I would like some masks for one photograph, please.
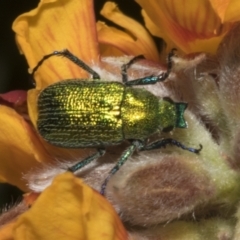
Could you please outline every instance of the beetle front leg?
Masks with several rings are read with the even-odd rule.
[[[65,49],[61,51],[55,51],[47,55],[43,56],[43,57],[33,69],[31,75],[34,76],[34,74],[37,70],[43,63],[44,61],[53,56],[62,56],[67,58],[71,61],[77,65],[81,68],[88,72],[88,73],[92,75],[93,79],[100,79],[100,77],[98,73],[96,72],[89,66],[68,50],[66,49]]]
[[[160,75],[156,76],[153,75],[142,78],[132,80],[125,83],[126,86],[130,86],[145,85],[155,84],[155,83],[163,81],[168,78],[169,73],[166,72]]]
[[[145,85],[154,84],[158,82],[161,82],[165,81],[168,77],[172,69],[172,58],[175,54],[176,49],[172,49],[167,58],[167,71],[157,76],[152,75],[141,78],[128,81],[126,72],[130,65],[138,60],[143,58],[143,56],[141,55],[134,58],[128,63],[123,65],[122,68],[122,80],[125,85],[128,86]]]
[[[122,65],[121,69],[122,81],[124,83],[128,82],[128,76],[127,71],[133,63],[134,63],[139,60],[144,59],[146,58],[142,55],[137,55],[139,56],[136,56],[133,58],[127,63]]]
[[[88,157],[72,166],[68,168],[68,171],[73,172],[73,173],[82,168],[94,160],[99,158],[105,154],[106,150],[104,149],[98,149],[98,152]]]

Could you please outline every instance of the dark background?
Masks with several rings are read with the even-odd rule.
[[[30,86],[29,76],[27,71],[28,67],[24,56],[20,55],[15,42],[14,34],[11,28],[12,23],[17,16],[34,8],[38,5],[39,0],[0,0],[0,93],[4,93],[9,91],[18,89],[27,90]],[[7,184],[0,184],[0,210],[16,202],[21,200],[21,192],[16,188]],[[115,0],[122,12],[130,16],[143,23],[143,20],[140,13],[141,9],[137,3],[133,0]],[[106,0],[95,0],[95,10],[97,19],[105,21],[109,24],[112,24],[98,14],[103,5]]]

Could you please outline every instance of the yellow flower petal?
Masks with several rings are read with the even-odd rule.
[[[41,58],[45,55],[51,53],[55,50],[59,50],[68,49],[86,63],[98,62],[98,44],[96,34],[96,28],[92,0],[83,0],[79,1],[73,0],[42,0],[37,8],[27,13],[21,15],[13,22],[13,29],[16,33],[16,39],[27,59],[30,68],[33,69]],[[60,57],[52,57],[43,64],[36,73],[37,84],[37,88],[41,89],[45,86],[53,82],[58,81],[63,79],[84,77],[88,76],[86,72],[68,60]],[[42,82],[39,82],[38,75]]]
[[[37,166],[38,162],[44,162],[51,161],[51,157],[49,156],[39,140],[35,132],[27,122],[21,116],[17,114],[14,110],[4,106],[0,106],[0,112],[1,116],[0,121],[0,154],[1,158],[0,165],[0,177],[1,181],[5,181],[16,186],[17,186],[23,190],[27,191],[26,181],[22,179],[23,173],[27,173],[32,167]]]
[[[114,210],[104,197],[86,185],[79,179],[75,177],[70,173],[65,173],[55,178],[53,184],[42,193],[34,203],[31,209],[20,216],[16,224],[14,235],[16,240],[28,239],[43,240],[62,239],[66,240],[77,239],[92,240],[99,239],[112,240],[127,239],[127,234],[119,218]]]
[[[115,28],[106,26],[101,23],[98,23],[98,38],[100,43],[112,45],[119,49],[124,53],[130,55],[137,55],[142,54],[148,59],[155,60],[155,61],[159,60],[158,52],[153,40],[149,34],[144,28],[141,24],[120,12],[116,4],[112,2],[106,2],[101,12],[104,17],[125,29],[126,29],[126,32],[120,31]],[[127,32],[131,34],[125,33]]]
[[[222,24],[221,19],[217,16],[208,0],[191,1],[183,0],[178,1],[154,0],[150,2],[143,0],[136,0],[142,7],[146,12],[151,21],[155,23],[160,29],[159,33],[161,34],[163,31],[167,36],[167,40],[172,41],[177,48],[187,53],[199,51],[199,47],[196,45],[201,41],[208,40],[207,44],[211,45],[206,46],[204,42],[201,45],[201,51],[211,52],[215,52],[217,46],[214,46],[215,43],[220,41],[226,32],[230,28],[230,24]],[[220,40],[216,40],[217,37]],[[213,39],[213,42],[210,40]]]

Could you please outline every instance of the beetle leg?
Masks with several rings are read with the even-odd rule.
[[[31,75],[33,76],[34,74],[37,70],[43,63],[44,61],[53,56],[62,56],[67,58],[71,61],[77,65],[81,68],[88,72],[88,73],[92,75],[93,79],[100,79],[100,77],[98,73],[94,71],[94,70],[81,60],[70,52],[69,50],[65,49],[61,51],[54,51],[54,52],[44,56],[43,57],[33,69]]]
[[[176,48],[172,48],[167,57],[167,72],[168,74],[166,75],[169,75],[172,69],[172,57],[176,56],[175,55],[175,52],[178,50]]]
[[[111,176],[117,172],[120,168],[127,160],[133,153],[135,150],[143,147],[143,143],[137,140],[136,140],[131,143],[133,144],[129,146],[123,153],[117,163],[111,170],[108,174],[107,178],[105,179],[103,184],[102,184],[100,193],[103,195],[104,195],[107,184]]]
[[[143,85],[156,84],[154,83],[165,81],[168,77],[172,69],[172,58],[175,54],[176,49],[172,49],[168,55],[167,60],[167,71],[157,76],[152,75],[137,79],[136,79],[129,81],[127,79],[127,75],[126,71],[130,66],[133,63],[139,59],[141,59],[142,58],[138,58],[143,55],[141,55],[134,58],[128,63],[122,66],[122,74],[123,82],[126,86]],[[125,67],[126,65],[127,67],[127,68]]]
[[[104,149],[98,149],[98,152],[88,157],[72,166],[68,168],[68,171],[73,172],[73,173],[82,168],[94,160],[99,158],[105,154],[106,150]]]
[[[169,139],[164,139],[157,141],[154,142],[149,144],[150,145],[146,145],[139,149],[141,151],[157,149],[164,147],[166,147],[166,145],[171,144],[188,151],[198,154],[202,149],[202,145],[200,143],[200,147],[198,149],[194,148],[188,147],[184,145],[178,141],[174,139],[168,138]]]
[[[128,76],[127,71],[133,63],[134,63],[139,60],[144,59],[146,58],[142,55],[137,55],[139,56],[136,56],[133,58],[127,63],[122,65],[121,67],[121,71],[122,79],[123,83],[129,82],[128,81]]]

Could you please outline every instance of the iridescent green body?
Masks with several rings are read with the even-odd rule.
[[[183,113],[187,105],[184,103],[177,103],[164,99],[160,99],[148,91],[143,88],[135,88],[126,86],[119,82],[113,82],[84,79],[74,79],[70,80],[66,80],[50,85],[41,92],[38,99],[38,116],[37,127],[39,132],[44,139],[54,145],[62,147],[71,148],[92,147],[114,145],[120,143],[126,139],[137,139],[142,140],[147,138],[153,134],[164,129],[176,127],[186,127],[186,123],[183,117]]]

